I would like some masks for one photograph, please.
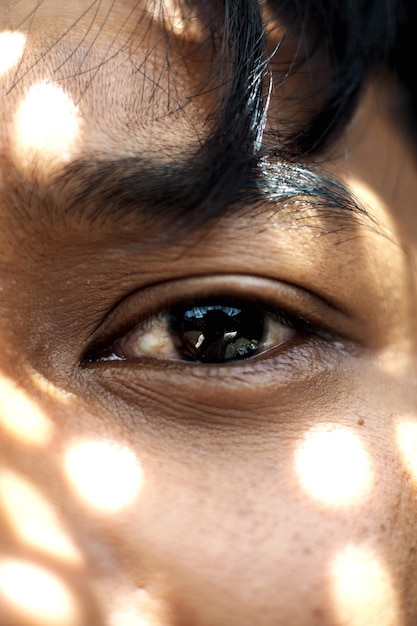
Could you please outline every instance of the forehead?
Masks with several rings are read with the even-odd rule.
[[[18,0],[0,0],[0,149],[3,179],[7,178],[7,165],[11,162],[13,180],[36,174],[43,184],[55,168],[80,158],[145,156],[151,161],[175,161],[177,155],[190,157],[204,142],[215,122],[214,112],[218,103],[218,76],[213,69],[219,61],[215,56],[215,47],[203,15],[193,14],[191,9],[184,18],[177,0]],[[274,132],[280,125],[287,115],[293,120],[300,117],[296,101],[300,100],[302,109],[307,109],[307,98],[299,96],[311,93],[310,74],[305,79],[307,87],[295,73],[283,83],[276,80],[270,110]],[[367,186],[381,190],[380,162],[389,152],[372,147],[372,160],[364,149],[359,175],[371,176]],[[294,49],[292,42],[280,49],[280,63],[290,65]],[[343,181],[347,176],[344,157],[341,171],[338,161],[333,169]],[[343,145],[338,149],[349,152],[359,143],[357,132],[349,146]],[[410,204],[410,193],[406,202],[397,203],[403,213]],[[320,80],[318,72],[314,74],[313,92]],[[350,172],[358,160],[356,156],[349,161]],[[369,124],[368,114],[358,133]],[[278,25],[271,38],[280,37]],[[384,134],[378,131],[378,145]],[[311,101],[313,107],[317,100],[317,94]],[[396,161],[394,175],[394,179],[399,165]]]
[[[143,152],[163,158],[164,152],[174,153],[188,144],[193,145],[203,130],[208,97],[195,97],[202,85],[208,82],[207,64],[202,61],[205,43],[185,34],[180,25],[173,25],[168,11],[165,20],[142,4],[123,0],[79,1],[70,3],[60,0],[23,0],[15,4],[0,1],[0,48],[3,58],[0,68],[0,87],[2,99],[3,151],[10,152],[14,160],[19,160],[20,146],[27,157],[28,151],[39,139],[41,152],[45,153],[40,136],[55,138],[58,161],[89,153],[131,155]]]

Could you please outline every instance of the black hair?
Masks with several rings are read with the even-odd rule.
[[[202,0],[190,3],[218,13],[212,23],[221,31],[215,34],[222,39],[221,52],[217,59],[219,66],[228,65],[228,76],[217,113],[217,124],[211,136],[206,140],[193,163],[192,175],[197,182],[194,194],[187,192],[188,201],[183,201],[182,209],[187,216],[197,215],[199,221],[218,215],[246,187],[253,186],[253,178],[260,178],[258,164],[267,157],[289,163],[318,155],[342,132],[351,118],[359,98],[367,82],[374,73],[388,68],[402,85],[410,116],[417,123],[417,105],[417,74],[406,70],[408,58],[412,56],[411,42],[417,23],[415,0],[263,0],[224,0],[212,3]],[[279,132],[265,131],[266,148],[261,141],[268,109],[268,81],[271,76],[281,84],[294,72],[310,74],[315,107],[300,117],[298,123],[292,119],[280,124]],[[275,19],[285,26],[272,52],[266,44],[268,29]],[[292,59],[281,58],[286,41],[293,41],[297,52]],[[304,186],[300,178],[300,194]],[[291,175],[298,176],[295,167]],[[262,185],[265,192],[265,180]]]
[[[388,69],[402,88],[406,112],[413,128],[417,129],[417,73],[408,70],[408,61],[413,55],[414,29],[417,25],[417,4],[415,0],[171,0],[180,6],[186,21],[187,13],[198,16],[212,44],[211,89],[218,93],[216,110],[210,114],[208,137],[196,137],[196,151],[185,155],[181,164],[182,177],[178,177],[178,154],[171,172],[168,160],[165,166],[165,178],[173,203],[158,208],[159,195],[156,187],[152,211],[169,212],[178,225],[198,226],[220,215],[247,191],[255,200],[270,193],[276,197],[280,177],[293,180],[292,193],[319,196],[323,187],[318,176],[305,176],[298,164],[314,160],[343,130],[351,118],[359,98],[369,79],[380,70]],[[289,115],[275,124],[265,123],[281,112],[268,107],[270,93],[276,94],[294,73],[305,76],[311,84],[310,91],[289,103],[301,111],[301,115]],[[127,161],[122,184],[126,188],[125,199],[133,205],[141,199],[135,199],[135,171],[131,172]],[[175,45],[175,33],[170,33],[168,23],[164,28],[168,60],[170,47]],[[157,16],[163,13],[164,0],[148,0],[146,7],[153,4]],[[88,173],[89,167],[95,185],[94,160],[79,165]],[[84,198],[95,194],[87,182],[80,192]],[[277,163],[276,180],[273,180],[273,162]],[[109,180],[109,201],[113,191]],[[268,162],[268,177],[263,176]],[[317,188],[310,183],[317,179]],[[140,155],[144,163],[147,155]]]

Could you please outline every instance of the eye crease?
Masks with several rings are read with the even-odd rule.
[[[301,332],[306,330],[307,322],[298,320],[286,313],[269,310],[262,303],[220,299],[216,300],[185,302],[149,316],[137,324],[129,331],[112,342],[109,347],[102,348],[87,359],[91,363],[95,361],[132,360],[146,357],[162,360],[174,360],[200,364],[222,364],[245,360],[281,349],[288,343],[294,340]]]

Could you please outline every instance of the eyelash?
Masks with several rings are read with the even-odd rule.
[[[122,325],[108,337],[95,343],[82,360],[81,365],[90,365],[122,361],[126,363],[148,360],[161,362],[174,361],[178,363],[209,366],[234,365],[262,360],[275,356],[298,344],[306,344],[312,339],[327,343],[335,340],[335,334],[330,332],[319,324],[309,321],[301,315],[287,311],[258,297],[248,298],[239,294],[227,297],[221,292],[210,295],[206,292],[200,296],[166,299],[161,307],[156,306],[154,310],[148,308],[146,314],[138,315],[130,323]],[[175,348],[174,332],[172,320],[174,311],[180,311],[184,317],[186,312],[203,308],[207,311],[215,309],[226,309],[227,307],[242,310],[249,308],[258,312],[268,324],[274,324],[288,330],[288,336],[292,330],[293,335],[270,345],[263,349],[256,345],[253,349],[250,342],[243,342],[242,354],[235,357],[214,359],[209,357],[193,358],[196,356],[188,353],[188,358],[182,358],[177,344]],[[170,357],[152,354],[152,331],[156,328],[161,332],[161,327],[168,334],[172,349]],[[136,355],[129,354],[129,341],[135,341],[135,333],[137,343],[143,352]],[[266,341],[264,332],[257,342]],[[221,349],[225,355],[224,344]],[[242,348],[241,344],[237,349]]]

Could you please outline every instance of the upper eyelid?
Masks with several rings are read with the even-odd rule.
[[[221,298],[230,297],[233,288],[233,297],[237,299],[241,298],[270,304],[270,308],[293,309],[297,306],[311,309],[314,301],[316,313],[310,312],[314,317],[320,318],[324,309],[339,317],[344,322],[349,318],[348,314],[336,308],[319,295],[311,293],[302,287],[289,284],[284,281],[257,276],[240,274],[217,274],[212,275],[180,277],[134,290],[112,307],[104,319],[92,333],[88,339],[89,343],[93,343],[98,334],[106,333],[107,329],[113,325],[114,319],[123,315],[129,316],[129,309],[134,309],[131,313],[132,324],[139,318],[145,319],[149,313],[163,310],[169,307],[178,305],[181,301],[216,297]],[[281,299],[281,306],[277,303]],[[298,311],[294,310],[295,316]]]

